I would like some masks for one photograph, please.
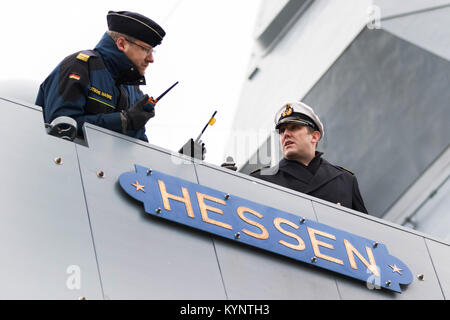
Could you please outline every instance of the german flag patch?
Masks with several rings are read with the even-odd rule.
[[[69,75],[69,79],[80,80],[80,76],[74,73],[72,73]]]

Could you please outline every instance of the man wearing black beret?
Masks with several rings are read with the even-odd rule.
[[[146,84],[144,75],[149,64],[154,62],[154,47],[160,44],[166,32],[154,21],[140,14],[126,11],[109,11],[107,15],[108,30],[94,49],[77,52],[65,58],[52,72],[41,85],[35,103],[43,107],[44,122],[49,123],[59,116],[68,116],[76,120],[78,128],[78,135],[83,136],[82,128],[85,121],[144,141],[148,141],[145,131],[145,123],[155,115],[154,108],[144,109],[148,99],[148,95],[144,95],[138,86]]]
[[[275,115],[275,129],[279,130],[281,147],[284,158],[274,167],[260,169],[253,171],[250,175],[306,194],[364,213],[368,213],[363,201],[355,175],[350,171],[342,167],[330,163],[322,157],[322,152],[316,151],[318,142],[324,135],[324,126],[312,108],[301,102],[286,103]]]

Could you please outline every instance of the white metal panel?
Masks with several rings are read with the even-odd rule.
[[[426,239],[426,244],[430,254],[430,258],[432,262],[445,299],[450,300],[450,245],[428,239]],[[428,281],[429,275],[422,273],[418,274],[424,276],[423,281]]]
[[[387,20],[383,20],[381,23],[383,29],[390,32],[395,35],[437,55],[450,61],[450,2],[448,0],[449,6],[442,8]]]
[[[433,264],[429,258],[429,254],[423,237],[414,233],[407,232],[405,228],[391,224],[386,224],[380,219],[370,217],[366,219],[360,217],[361,215],[349,209],[344,211],[336,211],[330,206],[318,203],[314,203],[314,208],[318,217],[319,222],[353,233],[383,244],[387,247],[389,253],[404,262],[409,268],[414,276],[421,273],[427,274],[427,281],[419,281],[416,277],[412,283],[402,289],[402,294],[395,294],[382,290],[369,290],[367,286],[363,283],[357,284],[350,280],[342,278],[338,280],[339,291],[343,299],[417,299],[444,299],[438,279],[434,271]]]
[[[151,168],[193,182],[197,181],[192,161],[183,164],[179,157],[138,140],[87,124],[85,128],[89,147],[77,146],[86,198],[105,296],[109,299],[225,299],[225,294],[212,240],[208,234],[198,232],[182,226],[158,219],[145,213],[142,203],[133,200],[119,187],[118,180],[122,173],[133,171],[136,164]],[[99,171],[105,172],[103,179],[96,176]]]
[[[214,240],[218,260],[229,299],[340,299],[333,273],[320,270],[314,270],[309,265],[255,248],[248,247],[219,238]],[[195,166],[200,184],[258,203],[269,206],[312,220],[316,219],[312,208],[311,197],[304,195],[292,190],[277,186],[258,179],[213,166],[204,164]]]
[[[75,148],[73,143],[47,135],[44,126],[42,114],[38,108],[28,107],[0,99],[0,106],[3,115],[0,120],[0,133],[2,137],[2,155],[0,159],[0,174],[2,181],[0,185],[0,253],[2,260],[0,267],[0,299],[77,299],[82,296],[91,299],[102,299],[102,290],[94,250]],[[62,162],[58,165],[53,160],[59,157]]]
[[[447,5],[450,5],[450,0],[426,0],[428,1],[420,0],[394,0],[396,1],[388,0],[374,0],[374,5],[378,6],[381,10],[381,14],[382,18],[385,18],[399,15],[403,15],[408,14],[414,12],[428,10],[430,9]]]

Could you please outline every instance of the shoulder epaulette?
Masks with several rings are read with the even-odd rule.
[[[250,171],[250,175],[260,172],[262,169],[270,168],[270,166],[266,166],[268,167],[264,167],[256,169],[251,172]]]
[[[335,166],[337,167],[348,172],[353,175],[355,175],[353,174],[355,173],[350,170],[346,168],[339,166]]]
[[[90,57],[96,56],[95,52],[92,50],[87,50],[79,52],[76,58],[79,60],[86,62],[90,59]]]

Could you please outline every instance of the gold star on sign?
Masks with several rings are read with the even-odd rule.
[[[141,191],[145,192],[144,187],[145,187],[144,185],[140,185],[138,181],[137,180],[135,184],[131,184],[136,187],[136,191],[142,190]]]
[[[395,264],[393,266],[389,265],[389,266],[393,271],[391,272],[395,273],[395,272],[401,275],[402,273],[401,274],[402,269],[398,268]]]

